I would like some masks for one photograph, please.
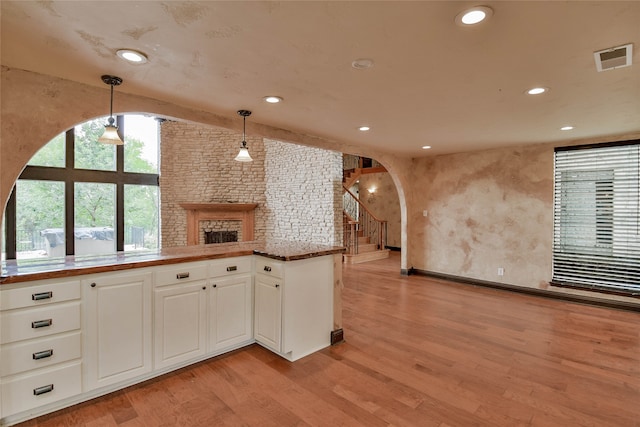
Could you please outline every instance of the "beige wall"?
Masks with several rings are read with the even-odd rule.
[[[414,268],[461,276],[531,287],[537,287],[550,280],[553,209],[553,148],[549,146],[536,146],[527,148],[505,149],[443,156],[415,161],[413,173],[415,206],[411,213],[413,227],[411,232],[412,264]],[[498,266],[504,268],[505,274],[501,277],[497,275]]]
[[[409,207],[409,264],[416,269],[481,280],[532,288],[547,289],[552,276],[553,212],[553,177],[554,145],[547,144],[516,148],[509,148],[414,159],[412,181],[412,198],[416,202]],[[618,300],[640,305],[638,299],[578,290],[552,287],[555,292]],[[504,267],[504,275],[499,277],[496,270]]]
[[[364,174],[359,177],[359,197],[364,206],[378,219],[387,221],[387,246],[401,248],[401,220],[400,203],[396,187],[391,177],[388,173],[375,173],[373,174]],[[372,196],[368,190],[375,187],[375,191]]]
[[[388,153],[361,147],[345,141],[333,141],[256,123],[257,117],[247,124],[247,134],[373,158],[379,161],[389,172],[396,186],[400,203],[402,252],[401,268],[412,267],[498,282],[497,266],[505,267],[505,276],[499,280],[523,286],[542,287],[550,277],[552,146],[546,146],[506,149],[411,160]],[[96,86],[89,86],[53,77],[2,66],[0,89],[0,198],[3,208],[16,178],[26,163],[37,150],[56,135],[76,124],[105,114],[109,99],[109,90],[96,78]],[[224,116],[126,93],[126,80],[114,97],[114,113],[141,112],[239,131],[243,125],[234,112]],[[612,136],[572,143],[592,143],[612,141]],[[640,138],[638,134],[617,136],[615,140]],[[421,213],[426,209],[430,215],[425,218]],[[602,299],[615,297],[598,294]]]

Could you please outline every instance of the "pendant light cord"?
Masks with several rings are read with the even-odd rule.
[[[111,89],[110,96],[110,115],[108,121],[111,125],[114,123],[113,112],[112,114],[113,108],[113,97],[114,85],[112,84],[110,84]]]
[[[246,116],[243,116],[243,145],[246,145]]]

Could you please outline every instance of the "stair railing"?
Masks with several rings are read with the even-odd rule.
[[[345,217],[344,226],[344,245],[347,249],[348,254],[358,254],[358,237],[361,235],[369,238],[369,241],[376,244],[378,249],[385,249],[387,241],[387,221],[376,218],[349,189],[343,186],[345,191],[343,196]]]

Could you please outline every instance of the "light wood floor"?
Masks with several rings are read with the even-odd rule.
[[[26,426],[391,426],[552,426],[640,427],[640,314],[416,277],[400,277],[397,253],[390,260],[344,266],[344,327],[346,341],[291,364],[256,345],[196,365],[128,389],[22,424]]]

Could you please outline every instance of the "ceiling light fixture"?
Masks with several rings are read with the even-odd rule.
[[[560,128],[560,130],[565,131],[573,130],[575,128],[572,126],[564,126]]]
[[[243,138],[240,150],[238,154],[234,160],[241,162],[249,162],[253,161],[250,155],[247,147],[246,138],[246,117],[251,116],[251,111],[247,110],[238,110],[236,113],[243,117]]]
[[[485,21],[493,15],[493,11],[490,7],[484,6],[477,6],[472,8],[465,10],[457,15],[455,19],[456,24],[460,26],[469,26],[478,24]]]
[[[370,127],[368,126],[360,126],[358,129],[361,131],[366,132],[364,131],[369,131],[370,129]]]
[[[120,49],[116,52],[118,57],[127,61],[134,64],[145,64],[148,60],[147,56],[143,53],[135,50],[129,49]]]
[[[104,83],[110,85],[111,89],[110,100],[110,115],[103,134],[97,141],[101,143],[115,145],[123,145],[124,143],[118,133],[118,127],[114,123],[115,120],[113,116],[113,92],[114,86],[118,86],[122,83],[122,79],[118,77],[109,75],[104,75],[100,77]]]
[[[422,149],[426,150],[431,149],[431,146],[425,145],[426,146],[422,146]]]
[[[536,87],[529,89],[526,93],[530,95],[537,95],[545,93],[549,91],[549,88],[543,87]]]
[[[263,98],[265,102],[273,104],[279,103],[283,101],[283,98],[278,96],[267,96]]]

